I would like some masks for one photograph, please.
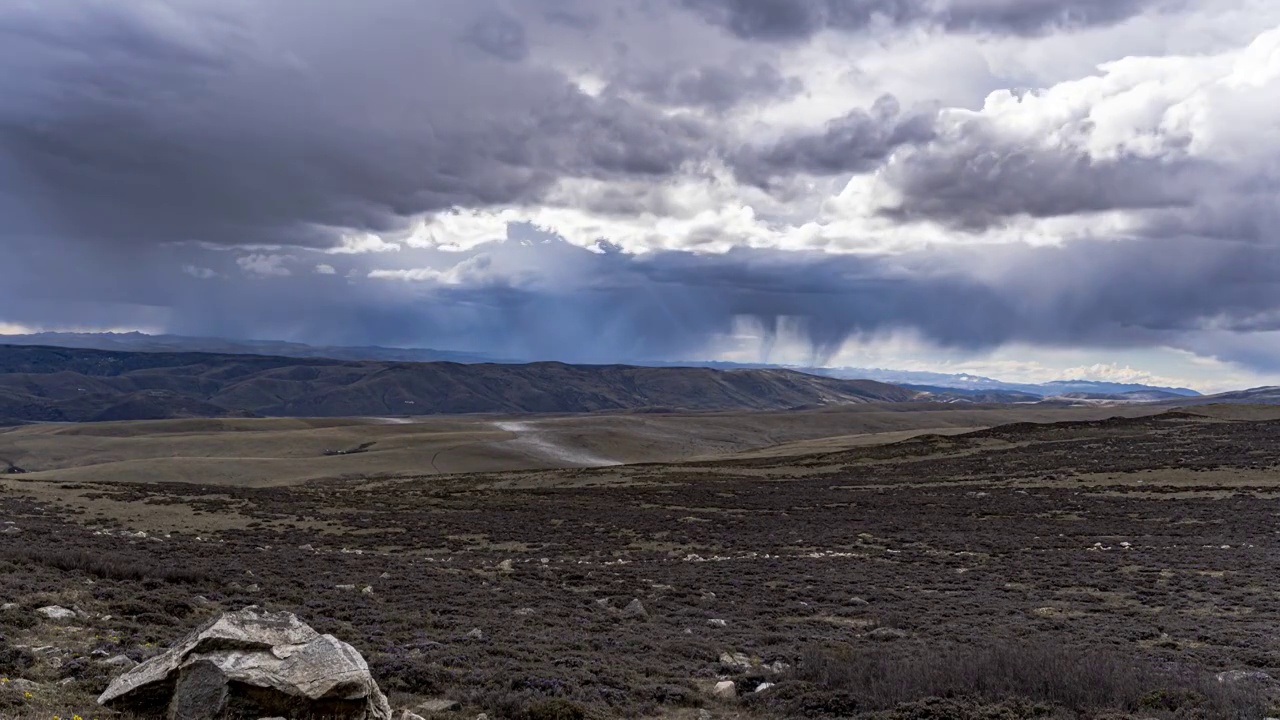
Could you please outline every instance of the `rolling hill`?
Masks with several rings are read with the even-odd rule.
[[[874,381],[837,379],[784,370],[736,370],[568,365],[560,363],[534,363],[522,365],[382,362],[192,353],[139,353],[45,347],[0,345],[0,422],[134,420],[191,417],[293,417],[404,416],[473,413],[571,413],[616,410],[759,410],[840,405],[877,401],[902,402],[927,397],[916,391]]]

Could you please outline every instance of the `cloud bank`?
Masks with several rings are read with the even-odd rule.
[[[11,273],[0,291],[0,323],[27,327],[144,326],[173,332],[482,350],[513,357],[598,361],[702,357],[750,332],[763,353],[783,334],[800,336],[813,362],[849,361],[842,350],[906,333],[934,350],[978,357],[1012,346],[1094,352],[1081,367],[1111,366],[1113,353],[1154,348],[1261,373],[1280,373],[1277,194],[1280,170],[1280,8],[1260,0],[799,0],[614,0],[278,2],[192,0],[146,3],[49,1],[0,7],[0,250]]]

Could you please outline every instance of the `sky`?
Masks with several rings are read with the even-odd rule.
[[[120,329],[331,344],[417,346],[579,362],[704,359],[970,372],[1023,381],[1086,378],[1187,386],[1210,391],[1280,383],[1280,6],[1275,0],[366,0],[9,0],[0,14],[0,332]]]

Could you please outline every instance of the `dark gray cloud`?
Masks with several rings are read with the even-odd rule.
[[[0,10],[0,65],[15,70],[0,75],[0,156],[5,164],[0,191],[23,197],[42,217],[39,234],[131,245],[172,241],[278,245],[331,244],[337,229],[389,230],[401,226],[407,216],[457,205],[473,206],[534,200],[560,177],[617,178],[671,173],[689,158],[704,154],[706,130],[693,118],[665,115],[619,98],[586,96],[561,73],[521,61],[529,52],[518,20],[497,13],[494,3],[446,0],[429,4],[391,0],[366,8],[331,2],[323,13],[296,2],[251,5],[192,2],[184,5],[52,2]]]
[[[518,20],[500,11],[495,10],[486,13],[469,27],[465,36],[467,40],[483,51],[508,62],[521,62],[529,56],[529,45],[524,25]]]
[[[882,211],[888,216],[916,220],[934,220],[970,229],[983,229],[1020,215],[1041,218],[1114,210],[1170,209],[1192,205],[1215,170],[1209,163],[1182,159],[1125,156],[1096,160],[1085,152],[1062,147],[1044,147],[991,136],[990,144],[950,140],[923,148],[905,148],[882,170],[880,178],[901,196]]]
[[[863,32],[882,26],[890,28],[905,25],[932,25],[955,31],[1032,35],[1059,29],[1111,24],[1152,9],[1163,9],[1185,5],[1179,0],[683,0],[684,5],[707,20],[722,26],[738,37],[771,41],[786,41],[804,39],[824,30]]]
[[[656,67],[635,71],[625,71],[613,81],[612,88],[617,91],[638,93],[647,100],[669,106],[700,107],[723,111],[751,101],[784,100],[803,91],[804,85],[800,78],[783,75],[774,64],[763,62],[744,62],[717,66],[713,65],[689,68],[669,67]]]
[[[886,95],[875,102],[870,111],[854,110],[828,123],[821,132],[788,136],[775,143],[762,147],[745,147],[730,153],[731,161],[740,178],[760,186],[767,186],[773,178],[788,178],[800,173],[815,175],[834,175],[866,172],[878,166],[900,145],[930,142],[936,135],[934,127],[936,108],[917,108],[904,112],[895,98]]]

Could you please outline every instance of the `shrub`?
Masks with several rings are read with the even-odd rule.
[[[28,548],[6,548],[3,552],[8,559],[46,566],[69,572],[83,572],[104,579],[127,581],[139,581],[156,580],[168,583],[186,583],[191,584],[205,582],[213,579],[207,571],[189,567],[176,568],[136,562],[110,552],[92,553],[79,550],[39,550]]]
[[[817,696],[835,701],[842,710],[855,707],[863,711],[887,710],[930,698],[966,698],[991,703],[1022,700],[1079,711],[1096,710],[1195,710],[1213,718],[1259,717],[1264,705],[1254,689],[1219,684],[1212,678],[1179,675],[1136,660],[1103,651],[1077,651],[1059,645],[1010,643],[981,648],[959,647],[911,651],[901,649],[838,647],[810,647],[797,671],[797,678],[815,688]],[[828,702],[815,703],[798,696],[793,703],[797,709],[827,708]]]

